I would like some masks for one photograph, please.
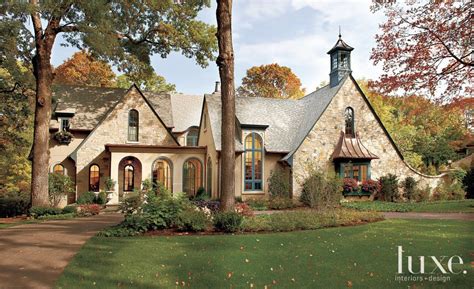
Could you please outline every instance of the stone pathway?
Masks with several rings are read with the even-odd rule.
[[[425,219],[448,220],[463,220],[474,221],[474,213],[435,213],[413,212],[408,212],[404,213],[400,212],[383,212],[385,218],[390,219]]]
[[[85,242],[103,228],[119,223],[124,217],[119,213],[108,213],[91,217],[66,220],[47,221],[42,223],[20,225],[9,228],[0,229],[0,289],[29,288],[39,289],[44,288],[52,288],[64,269]]]

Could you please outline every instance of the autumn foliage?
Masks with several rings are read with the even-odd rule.
[[[387,17],[386,23],[381,24],[381,33],[376,35],[377,46],[372,50],[371,58],[375,64],[381,63],[384,71],[379,80],[371,84],[383,93],[398,93],[403,92],[429,95],[433,98],[440,99],[447,99],[463,97],[472,94],[472,73],[473,61],[471,56],[473,52],[472,43],[472,25],[470,9],[471,5],[470,1],[413,1],[408,0],[404,3],[391,1],[376,1],[372,8],[376,10],[382,9]]]
[[[85,51],[81,51],[74,53],[72,57],[68,59],[54,70],[55,76],[54,83],[61,84],[74,85],[112,87],[114,83],[115,75],[108,63],[94,59],[91,54]]]
[[[238,94],[242,96],[276,98],[289,98],[296,99],[302,97],[306,90],[301,88],[301,80],[294,74],[290,68],[273,63],[275,64],[255,66],[247,70],[246,76],[242,80],[242,84],[238,89]]]

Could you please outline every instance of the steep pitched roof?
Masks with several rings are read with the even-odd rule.
[[[71,129],[92,130],[115,104],[119,101],[128,90],[119,88],[87,87],[62,85],[53,87],[53,96],[56,100],[56,104],[54,108],[54,112],[59,113],[74,113],[74,117],[71,120]],[[203,99],[203,95],[189,95],[177,93],[157,93],[144,91],[143,94],[147,100],[163,121],[167,128],[173,128],[173,131],[180,132],[184,131],[193,126],[199,126],[200,115]],[[58,128],[59,126],[57,119],[52,119],[50,122],[50,128]]]
[[[340,84],[332,88],[328,85],[298,100],[286,99],[279,99],[256,97],[236,97],[236,110],[237,118],[242,126],[249,125],[253,125],[268,126],[265,130],[265,149],[270,152],[288,153],[296,150],[304,138],[314,125],[342,84],[343,80]],[[221,145],[220,140],[221,136],[221,107],[220,94],[205,95],[205,100],[208,107],[212,131],[217,150],[221,150]],[[241,142],[236,145],[236,150],[243,150]]]
[[[333,160],[340,159],[378,159],[379,157],[371,152],[365,147],[360,139],[358,134],[356,133],[355,137],[351,135],[347,135],[341,131],[340,138],[333,153],[332,158]]]
[[[354,48],[350,46],[341,39],[341,35],[339,35],[339,38],[335,45],[327,52],[327,54],[331,54],[333,51],[338,50],[352,51]]]

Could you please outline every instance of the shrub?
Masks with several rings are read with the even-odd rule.
[[[85,205],[81,205],[78,207],[78,211],[77,214],[80,216],[89,216],[96,215],[100,213],[101,206],[97,204],[83,204]]]
[[[245,203],[237,203],[234,208],[235,212],[236,212],[243,216],[252,216],[253,214],[253,212],[249,205]]]
[[[143,198],[141,194],[136,192],[133,193],[126,196],[120,205],[120,209],[125,215],[129,215],[137,213],[140,213],[143,205]]]
[[[96,197],[94,192],[86,192],[82,194],[81,194],[77,200],[76,199],[76,203],[80,205],[87,204],[93,204],[94,202]]]
[[[290,187],[289,178],[281,168],[277,168],[277,169],[271,171],[268,180],[268,186],[271,197],[290,197]]]
[[[417,189],[417,181],[412,177],[406,177],[404,181],[402,181],[401,185],[405,194],[406,197],[411,201],[416,201],[417,199],[418,190]]]
[[[206,191],[204,187],[199,187],[196,193],[195,199],[202,200],[206,200],[210,199],[210,197]]]
[[[216,229],[216,230],[230,233],[231,232],[237,232],[240,228],[243,218],[243,216],[235,212],[222,212],[217,214],[216,214],[214,218],[214,225]]]
[[[75,206],[67,206],[62,209],[62,214],[65,214],[76,213],[77,210]]]
[[[392,174],[388,174],[388,175],[380,177],[379,181],[381,186],[380,193],[384,200],[394,202],[398,195],[399,195],[398,186],[398,180],[397,176]]]
[[[428,185],[427,185],[423,188],[417,188],[416,191],[416,201],[421,202],[425,201],[429,201],[431,192],[431,187]]]
[[[54,173],[50,173],[48,177],[48,189],[50,205],[56,207],[54,206],[58,206],[62,198],[73,192],[74,192],[74,184],[70,177],[65,175]]]
[[[246,217],[244,218],[242,222],[241,227],[242,231],[249,232],[271,231],[272,231],[272,228],[270,224],[270,215],[258,215],[260,216]]]
[[[219,201],[209,200],[194,200],[190,202],[197,207],[203,209],[201,208],[206,208],[210,210],[213,214],[214,213],[218,212],[220,207],[220,203]]]
[[[341,192],[342,184],[341,180],[333,175],[327,176],[323,175],[319,172],[313,170],[310,174],[308,178],[306,178],[303,185],[303,189],[302,193],[300,197],[300,201],[304,204],[312,208],[318,208],[333,207],[338,205],[341,198]]]
[[[343,192],[346,194],[354,193],[359,191],[359,188],[358,181],[352,178],[344,178],[343,181]]]
[[[210,221],[208,215],[203,211],[197,208],[190,208],[180,212],[177,216],[175,223],[176,228],[181,231],[191,231],[193,232],[204,231],[210,226]]]
[[[149,201],[145,204],[143,206],[141,215],[148,221],[148,230],[155,230],[169,228],[175,224],[177,217],[182,211],[187,209],[191,207],[191,204],[187,198],[183,196],[179,196],[174,198],[166,196],[159,196]]]
[[[26,192],[9,192],[0,194],[0,217],[13,217],[19,215],[26,214],[30,205],[30,194]]]
[[[99,195],[98,193],[96,200],[95,198],[95,203],[101,205],[105,205],[107,202],[107,193],[105,192],[99,192]]]
[[[37,217],[37,219],[42,220],[56,220],[71,219],[77,216],[76,215],[75,213],[60,213],[62,214],[54,215],[45,215]]]
[[[466,194],[467,192],[466,198],[474,198],[474,166],[472,166],[467,172],[463,179],[463,183],[466,188]]]
[[[364,182],[363,180],[361,187],[362,191],[367,192],[374,196],[378,194],[380,190],[381,187],[379,182],[375,180],[365,180]]]
[[[434,189],[433,196],[433,200],[437,201],[438,200],[459,200],[464,199],[466,193],[465,192],[462,183],[456,180],[448,179],[446,179]]]
[[[268,209],[267,204],[268,203],[267,200],[263,199],[250,199],[245,202],[250,206],[251,209],[259,211],[266,210]]]
[[[50,207],[31,207],[29,211],[30,216],[34,218],[37,218],[41,216],[50,215],[58,215],[62,213],[62,209],[58,208]]]
[[[292,199],[288,197],[278,196],[273,196],[275,197],[271,197],[268,202],[268,208],[272,209],[277,210],[292,208],[294,207],[294,204]]]
[[[238,196],[234,198],[236,204],[237,203],[242,203],[243,201],[242,197],[240,196]]]

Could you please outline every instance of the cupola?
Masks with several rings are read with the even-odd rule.
[[[347,75],[351,73],[351,65],[350,56],[351,52],[354,48],[350,46],[342,40],[340,32],[339,34],[339,38],[335,45],[327,52],[330,56],[330,62],[331,66],[330,73],[330,87],[337,86],[342,79]]]

